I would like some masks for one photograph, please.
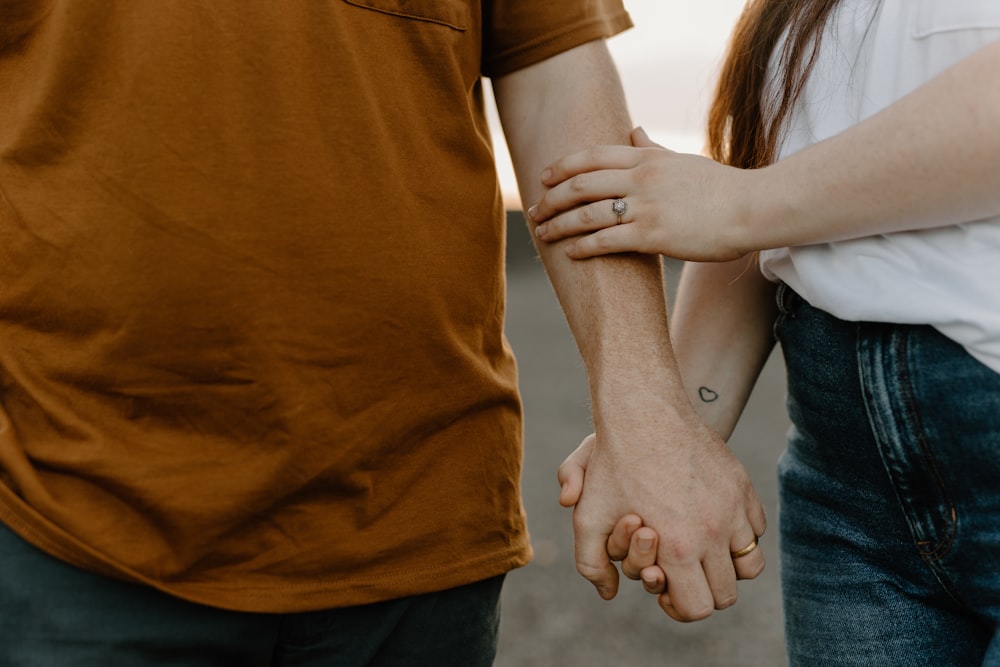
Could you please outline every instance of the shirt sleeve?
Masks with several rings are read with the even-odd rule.
[[[633,26],[631,19],[620,0],[496,0],[484,5],[483,49],[482,66],[483,74],[488,77],[498,77],[539,62],[587,42],[612,36]]]

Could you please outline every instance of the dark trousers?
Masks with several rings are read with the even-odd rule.
[[[116,581],[76,569],[36,549],[0,523],[0,664],[4,667],[104,667],[130,666],[224,667],[326,667],[447,665],[464,666],[490,666],[495,656],[499,621],[499,600],[503,576],[441,592],[355,607],[290,614],[259,614],[228,611],[187,602],[148,588]]]

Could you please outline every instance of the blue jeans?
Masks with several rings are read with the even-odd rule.
[[[780,286],[776,334],[783,347],[788,376],[788,408],[792,424],[787,450],[779,463],[781,569],[790,666],[967,667],[1000,663],[1000,376],[967,354],[964,349],[929,326],[845,322],[811,306],[785,286]]]
[[[0,523],[0,664],[4,667],[135,667],[139,666],[216,667],[330,667],[442,665],[459,667],[492,665],[496,650],[502,576],[459,588],[363,606],[292,614],[257,614],[228,611],[194,604],[145,588],[80,571],[37,550]]]

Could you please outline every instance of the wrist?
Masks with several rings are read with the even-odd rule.
[[[607,429],[628,429],[652,427],[657,424],[667,427],[698,418],[679,376],[664,369],[658,373],[647,367],[634,375],[616,374],[604,381],[591,382],[591,402],[595,427],[600,431]]]
[[[732,219],[737,222],[732,226],[734,235],[732,243],[741,256],[758,251],[794,245],[785,235],[794,217],[794,203],[788,198],[788,193],[794,190],[788,186],[787,178],[777,163],[763,168],[745,170],[741,172],[743,187],[739,189],[739,209]]]

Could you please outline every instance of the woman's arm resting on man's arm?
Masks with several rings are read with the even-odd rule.
[[[535,221],[542,224],[541,239],[550,242],[582,234],[567,250],[574,259],[635,249],[699,261],[726,261],[755,250],[835,241],[880,234],[943,226],[1000,216],[1000,41],[980,50],[877,114],[842,133],[759,170],[737,170],[698,156],[663,151],[641,134],[633,135],[638,148],[604,147],[570,154],[550,165],[546,182],[552,188],[532,211]],[[581,203],[622,195],[629,204],[625,225],[615,225],[615,216]]]
[[[636,513],[660,535],[658,561],[667,574],[673,605],[666,612],[681,621],[702,618],[736,600],[736,586],[730,552],[742,547],[763,529],[763,510],[745,471],[718,436],[698,419],[684,391],[669,341],[665,301],[657,257],[626,255],[582,263],[571,261],[558,245],[538,247],[587,367],[598,440],[588,464],[584,491],[574,513],[578,569],[608,598],[617,590],[617,573],[607,557],[607,539],[619,518]],[[616,72],[603,42],[593,42],[494,81],[494,89],[525,204],[542,196],[541,171],[557,157],[597,143],[626,143],[630,124]]]

